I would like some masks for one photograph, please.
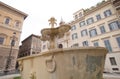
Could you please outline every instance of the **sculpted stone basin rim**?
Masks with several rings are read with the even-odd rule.
[[[21,73],[22,75],[22,79],[102,79],[103,76],[102,75],[104,67],[104,62],[107,50],[105,48],[99,47],[84,47],[80,48],[76,48],[58,49],[52,50],[45,52],[41,54],[30,56],[18,59],[20,66]],[[33,77],[34,75],[34,78],[30,78]]]

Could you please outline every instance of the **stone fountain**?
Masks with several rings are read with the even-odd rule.
[[[55,28],[54,29],[54,24],[56,24],[56,19],[53,17],[51,17],[49,21],[51,22],[48,24],[51,24],[51,28],[48,28],[41,30],[42,38],[40,39],[44,41],[48,40],[50,44],[49,49],[55,49],[56,47],[55,38],[58,38],[56,37],[60,38],[64,36],[65,32],[68,32],[70,30],[71,26],[67,24],[61,24],[59,27]]]
[[[65,32],[69,31],[70,27],[71,26],[67,24],[63,24],[58,27],[55,28],[54,25],[56,20],[53,17],[49,19],[51,26],[51,28],[44,29],[41,31],[42,35],[41,41],[42,40],[46,41],[46,40],[50,42],[49,50],[40,54],[38,54],[26,57],[20,58],[18,60],[20,66],[19,66],[21,73],[21,75],[22,79],[103,79],[103,73],[105,58],[107,51],[105,48],[101,47],[87,47],[69,48],[64,48],[60,49],[56,47],[56,41],[55,43],[56,38],[61,37],[63,37]]]

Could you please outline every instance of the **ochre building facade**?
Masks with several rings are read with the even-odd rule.
[[[12,70],[15,69],[17,55],[18,55],[19,46],[21,31],[22,33],[22,26],[24,21],[27,16],[27,14],[20,11],[0,1],[0,72],[4,71],[5,67],[6,67],[7,59],[9,56],[9,55],[11,48],[11,42],[13,38],[13,33],[15,34],[14,38],[15,42],[14,46],[12,48],[11,55],[10,59],[11,57],[11,64],[9,66],[8,70]]]

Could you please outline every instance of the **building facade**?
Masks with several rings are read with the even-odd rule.
[[[4,3],[0,1],[0,72],[4,71],[7,63],[7,60],[9,56],[9,55],[11,51],[10,59],[11,59],[8,70],[12,70],[15,69],[17,54],[18,56],[19,45],[20,37],[22,30],[22,26],[24,21],[27,16],[28,15],[24,13]],[[11,44],[13,40],[13,33],[15,34],[14,39],[14,45],[11,45]]]
[[[109,1],[103,1],[95,6],[94,6],[89,9],[85,9],[87,10],[82,9],[78,11],[73,14],[74,18],[74,20],[70,23],[72,27],[71,31],[70,32],[70,38],[69,47],[73,47],[78,46],[76,47],[89,46],[93,46],[98,47],[98,46],[102,47],[106,47],[108,49],[108,53],[106,57],[105,68],[105,72],[120,72],[120,40],[120,22],[119,20],[120,18],[118,14],[118,11],[115,6],[114,6],[112,1],[108,0]]]
[[[29,56],[35,54],[39,54],[41,51],[41,43],[40,36],[34,35],[33,34],[31,35],[24,40],[23,39],[22,44],[19,48],[19,51],[18,58],[26,56]]]
[[[56,42],[57,46],[56,48],[62,48],[77,47],[90,46],[99,47],[104,47],[108,49],[108,53],[106,57],[105,66],[104,72],[113,72],[120,73],[120,38],[120,11],[118,6],[120,5],[119,2],[119,0],[106,0],[108,1],[103,1],[99,3],[98,2],[96,6],[92,6],[91,8],[87,9],[82,9],[78,11],[73,14],[74,20],[68,24],[72,25],[71,26],[71,30],[65,34],[63,38],[56,38]],[[42,48],[38,51],[43,52],[48,51],[49,43],[48,41],[41,41],[39,49],[40,48]],[[25,55],[30,55],[30,53],[28,53]],[[28,46],[25,46],[22,48],[26,47]],[[29,47],[29,48],[30,49],[32,47]],[[27,45],[30,46],[32,46],[31,45]],[[26,43],[28,44],[28,42]],[[23,53],[25,53],[24,51]]]

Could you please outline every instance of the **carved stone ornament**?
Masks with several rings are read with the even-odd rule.
[[[53,56],[48,56],[50,57],[46,57],[45,62],[47,70],[47,71],[51,73],[55,71],[56,69],[56,63]]]
[[[19,69],[22,73],[23,69],[23,62],[21,61],[19,61]]]
[[[30,75],[30,79],[36,79],[36,72],[31,72]]]

